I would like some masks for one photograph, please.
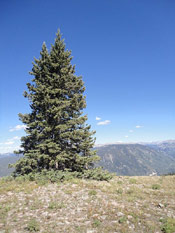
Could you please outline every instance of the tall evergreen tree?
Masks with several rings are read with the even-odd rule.
[[[95,151],[91,150],[94,144],[94,139],[92,136],[95,132],[90,130],[90,126],[86,124],[87,117],[82,111],[86,106],[85,96],[83,94],[85,90],[84,84],[81,77],[75,76],[75,66],[71,66],[71,52],[65,49],[65,45],[62,39],[59,31],[57,32],[54,46],[53,44],[49,53],[45,44],[43,44],[40,59],[35,59],[32,70],[33,71],[29,73],[34,76],[31,83],[27,83],[28,92],[24,92],[24,97],[26,97],[30,100],[31,113],[27,114],[19,114],[20,119],[26,126],[26,136],[21,138],[21,150],[14,152],[17,154],[21,154],[25,155],[15,164],[15,173],[21,175],[28,174],[32,172],[39,172],[44,169],[51,170],[60,170],[64,171],[66,169],[80,172],[92,168],[94,163],[98,158]]]

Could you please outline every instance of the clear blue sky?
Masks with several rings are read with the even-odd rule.
[[[175,139],[175,20],[175,1],[157,0],[90,0],[86,1],[78,0],[39,0],[21,1],[8,0],[0,2],[0,27],[1,31],[0,42],[0,130],[0,153],[11,151],[20,145],[20,138],[24,133],[23,126],[18,117],[19,112],[25,113],[30,111],[29,103],[23,96],[23,92],[26,88],[26,83],[33,79],[28,73],[32,67],[32,62],[34,57],[38,58],[44,40],[49,48],[54,41],[56,30],[60,28],[67,48],[72,50],[73,59],[72,63],[76,65],[76,75],[82,75],[86,86],[87,106],[85,111],[88,115],[88,122],[96,132],[96,144],[121,141],[126,142],[151,141]]]

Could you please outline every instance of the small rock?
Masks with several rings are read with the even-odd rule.
[[[69,225],[71,223],[69,221],[65,221],[65,224]]]
[[[134,224],[132,224],[128,227],[131,229],[134,229],[135,228]]]
[[[125,215],[121,212],[118,212],[117,215],[119,217],[121,217]]]
[[[131,215],[128,215],[127,217],[129,220],[133,218]]]
[[[90,225],[91,223],[91,221],[86,221],[85,223],[86,225]]]
[[[107,216],[105,215],[99,217],[103,220],[105,220]]]
[[[171,218],[173,215],[173,214],[169,212],[168,211],[167,216]]]
[[[156,206],[159,208],[163,208],[164,206],[164,205],[160,203]]]
[[[85,233],[95,233],[96,231],[95,230],[87,229],[87,232]]]
[[[139,206],[140,205],[136,202],[135,204],[137,208]]]
[[[118,206],[118,203],[116,201],[112,201],[111,204],[113,206]]]
[[[100,215],[96,214],[95,214],[91,217],[96,218]]]
[[[144,215],[149,218],[151,217],[151,214],[149,214],[145,213]]]
[[[110,222],[113,224],[115,224],[119,222],[115,220],[114,220]]]

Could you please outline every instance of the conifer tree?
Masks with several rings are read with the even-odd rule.
[[[21,175],[28,174],[32,172],[39,172],[44,169],[51,170],[65,170],[82,172],[93,167],[94,162],[99,159],[96,152],[92,150],[94,143],[93,135],[95,132],[90,130],[90,125],[86,124],[87,116],[83,114],[82,110],[86,107],[86,102],[84,94],[85,88],[81,77],[75,76],[75,66],[71,65],[71,52],[65,49],[64,39],[63,41],[59,30],[56,36],[55,42],[49,53],[44,42],[39,59],[35,59],[32,70],[33,71],[29,73],[34,76],[31,83],[27,83],[28,92],[24,91],[24,96],[30,100],[31,113],[27,114],[19,114],[19,118],[26,126],[26,136],[21,138],[21,149],[15,153],[24,155],[15,165],[15,174]]]

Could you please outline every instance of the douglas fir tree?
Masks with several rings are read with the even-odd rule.
[[[24,97],[26,97],[30,100],[31,113],[27,114],[19,114],[20,119],[26,126],[26,136],[21,138],[21,150],[14,152],[17,154],[21,154],[25,155],[15,164],[15,175],[22,175],[40,172],[44,169],[49,170],[58,170],[65,171],[65,170],[81,172],[92,168],[94,163],[98,158],[95,151],[91,150],[94,144],[94,140],[92,136],[95,133],[90,131],[90,126],[86,124],[87,116],[84,116],[82,111],[86,106],[86,102],[83,94],[85,90],[84,84],[81,77],[77,77],[75,74],[75,67],[71,65],[71,52],[66,50],[64,42],[61,38],[60,31],[56,35],[55,43],[52,46],[49,53],[45,44],[43,44],[40,59],[36,59],[30,74],[34,76],[31,83],[27,83],[28,92],[24,92]]]

